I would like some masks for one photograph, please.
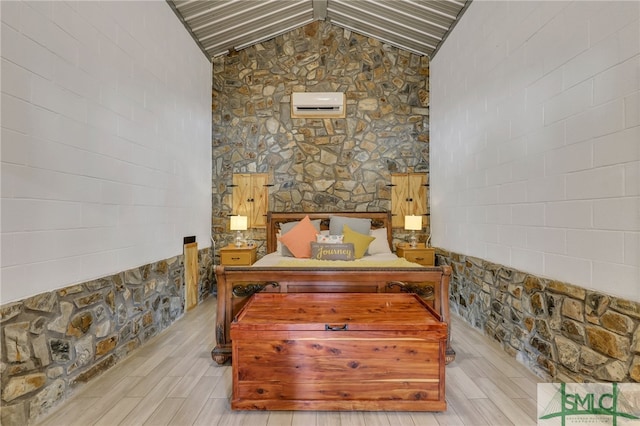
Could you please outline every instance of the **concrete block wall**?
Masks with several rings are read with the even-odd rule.
[[[2,304],[112,274],[182,254],[183,236],[196,235],[200,248],[209,247],[211,203],[211,65],[165,2],[1,2],[1,124]]]
[[[0,3],[1,35],[1,112],[0,178],[1,186],[0,361],[2,404],[0,424],[12,425],[32,424],[89,380],[106,370],[179,318],[185,309],[183,237],[195,235],[199,246],[200,298],[210,292],[211,144],[211,65],[165,2],[45,2],[13,1]]]
[[[619,1],[605,2],[568,1],[564,2],[473,2],[449,38],[431,62],[431,196],[433,244],[444,249],[635,301],[640,301],[640,3]]]

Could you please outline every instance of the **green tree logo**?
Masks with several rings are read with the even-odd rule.
[[[634,414],[639,408],[629,401],[620,390],[617,383],[577,384],[579,383],[570,384],[569,390],[566,383],[561,383],[559,388],[555,393],[539,417],[539,420],[545,420],[559,418],[562,426],[566,425],[567,418],[579,416],[589,416],[583,418],[585,424],[594,422],[595,416],[608,418],[613,426],[618,426],[618,419],[640,420],[640,418]],[[572,424],[575,424],[578,419],[573,419]]]

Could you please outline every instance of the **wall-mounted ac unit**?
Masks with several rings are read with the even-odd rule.
[[[345,94],[341,92],[294,92],[291,96],[291,118],[345,118],[346,108]]]

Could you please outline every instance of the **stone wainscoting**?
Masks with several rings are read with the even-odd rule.
[[[450,289],[451,308],[473,326],[500,343],[505,351],[515,357],[540,377],[549,381],[574,382],[640,382],[640,303],[630,301],[578,287],[567,283],[542,278],[477,258],[438,249],[436,253],[438,265],[451,265],[453,272]]]
[[[5,426],[32,424],[69,396],[80,386],[113,366],[158,333],[165,329],[184,314],[185,295],[184,274],[184,256],[180,255],[102,278],[31,297],[24,300],[0,306],[0,341],[2,345],[0,368],[2,383],[1,424]],[[202,249],[198,254],[200,299],[207,297],[212,287],[210,249]]]

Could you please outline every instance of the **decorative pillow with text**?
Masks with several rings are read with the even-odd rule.
[[[343,260],[350,261],[355,259],[355,251],[353,243],[330,243],[330,244],[311,242],[311,259],[318,260]]]

